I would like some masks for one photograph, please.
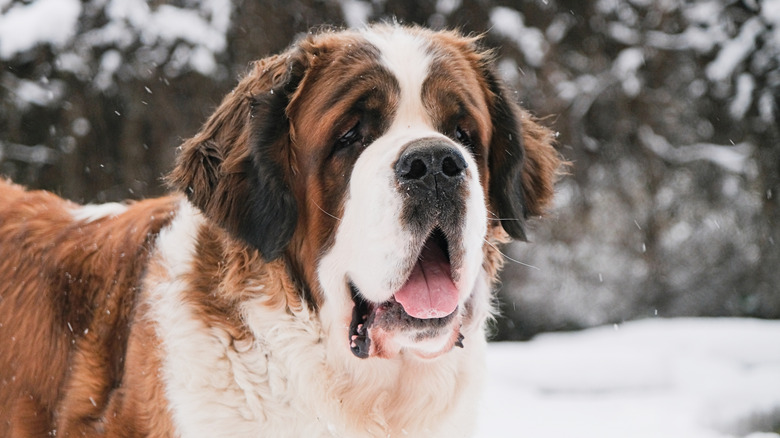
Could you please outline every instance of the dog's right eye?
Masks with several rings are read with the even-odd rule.
[[[345,133],[339,140],[339,144],[345,146],[350,145],[358,140],[359,134],[358,129],[360,124],[359,122]]]
[[[471,136],[467,130],[462,127],[463,126],[457,125],[453,135],[456,141],[457,141],[473,153],[475,148],[474,143]]]
[[[363,141],[363,137],[361,131],[361,124],[358,120],[353,126],[339,137],[334,146],[331,155],[337,154],[356,145],[362,145]]]

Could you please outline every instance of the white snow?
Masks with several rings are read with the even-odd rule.
[[[761,14],[769,23],[776,24],[780,24],[780,0],[763,0],[761,8]]]
[[[721,1],[715,0],[708,0],[704,1],[693,2],[687,5],[683,10],[685,17],[692,23],[704,25],[711,25],[717,22],[719,17],[722,13],[724,7]]]
[[[444,15],[449,15],[461,6],[463,0],[436,0],[436,9],[437,13]]]
[[[201,0],[198,5],[200,9],[186,9],[164,4],[152,10],[146,1],[139,0],[112,0],[106,7],[106,14],[115,24],[125,21],[141,34],[141,39],[144,44],[152,45],[160,41],[166,44],[172,44],[178,40],[183,40],[195,46],[202,46],[214,52],[224,51],[227,45],[226,35],[230,23],[231,3],[227,1],[214,0],[208,1]],[[204,17],[204,11],[208,13],[210,17]]]
[[[648,125],[641,125],[638,130],[638,136],[641,143],[661,158],[672,163],[683,164],[698,161],[708,161],[720,167],[724,170],[737,174],[748,174],[751,170],[753,145],[747,142],[743,142],[730,145],[721,145],[706,143],[699,143],[682,146],[672,146],[664,136],[656,134]]]
[[[26,4],[17,4],[5,12],[0,14],[0,59],[9,59],[18,53],[24,52],[31,49],[40,44],[48,43],[57,46],[63,46],[75,35],[77,22],[81,12],[81,3],[77,0],[39,0]]]
[[[777,110],[776,105],[775,97],[771,90],[765,90],[761,95],[758,102],[758,107],[761,118],[764,122],[768,124],[773,122],[775,116],[774,115]]]
[[[710,319],[652,319],[570,333],[544,334],[527,343],[491,343],[488,352],[488,385],[481,408],[477,437],[584,438],[780,438],[776,433],[770,433],[780,422],[780,321],[714,318]]]
[[[741,28],[740,33],[734,38],[725,43],[715,59],[707,66],[706,71],[707,77],[712,81],[720,81],[729,78],[737,67],[742,64],[745,59],[756,48],[756,37],[765,29],[759,17],[754,17],[746,22]]]
[[[226,29],[219,29],[211,22],[203,18],[197,11],[185,9],[167,5],[160,5],[155,13],[148,16],[150,20],[144,30],[144,41],[148,43],[154,41],[158,38],[170,43],[180,39],[188,42],[195,46],[202,46],[214,52],[221,52],[227,47]]]
[[[52,105],[60,100],[64,94],[65,90],[64,84],[60,81],[35,82],[25,79],[20,79],[16,80],[10,79],[6,79],[6,85],[7,85],[14,100],[17,108],[25,108],[31,104],[42,106],[47,106]]]
[[[98,72],[94,79],[94,83],[96,87],[102,90],[106,90],[114,83],[113,78],[114,74],[119,68],[123,62],[122,55],[118,50],[107,50],[101,57]]]
[[[641,90],[642,82],[638,75],[639,69],[644,65],[645,60],[642,48],[633,47],[622,50],[618,55],[613,63],[612,72],[621,82],[622,87],[627,96],[633,97],[637,96]]]
[[[346,24],[352,28],[358,28],[363,26],[368,22],[372,12],[372,6],[370,2],[358,0],[339,0],[339,1]]]
[[[127,70],[132,61],[124,51],[139,42],[144,46],[136,51],[140,62],[155,65],[165,62],[176,50],[188,56],[183,61],[180,55],[176,66],[166,65],[169,75],[175,75],[188,68],[208,76],[217,76],[221,71],[215,58],[227,49],[227,33],[230,29],[233,4],[230,0],[195,0],[187,2],[186,8],[163,4],[152,8],[146,0],[97,0],[84,5],[78,0],[35,0],[27,4],[16,4],[4,12],[0,7],[0,59],[9,59],[43,44],[49,44],[58,49],[56,68],[75,73],[84,78],[95,76],[97,89],[105,90],[111,87],[120,68]],[[103,8],[107,22],[98,28],[82,29],[78,35],[79,16],[94,14],[94,8]],[[112,48],[99,59],[96,73],[91,71],[91,49],[97,48],[100,54],[106,46]],[[140,75],[149,69],[134,65],[134,73]]]
[[[752,75],[745,73],[741,73],[738,77],[736,83],[736,92],[729,106],[729,111],[732,117],[736,120],[742,120],[752,104],[752,95],[755,88],[755,81]]]
[[[523,14],[513,9],[505,7],[494,7],[490,13],[490,21],[493,27],[492,30],[512,41],[523,54],[526,62],[530,65],[536,67],[540,67],[547,50],[547,45],[543,33],[537,28],[526,26]]]

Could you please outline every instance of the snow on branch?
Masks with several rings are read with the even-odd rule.
[[[7,159],[19,161],[31,164],[43,165],[46,164],[48,165],[55,164],[58,160],[60,153],[56,150],[43,145],[38,145],[30,146],[7,142],[0,141],[0,161]]]
[[[5,12],[0,14],[0,59],[7,60],[18,54],[32,49],[41,44],[48,44],[58,47],[66,45],[76,33],[78,21],[82,8],[80,0],[38,0],[28,4],[16,3]]]
[[[690,145],[676,147],[670,144],[667,139],[660,135],[656,134],[650,126],[644,125],[639,128],[638,135],[640,142],[646,147],[662,159],[668,162],[676,164],[684,164],[697,161],[708,161],[729,172],[737,174],[747,174],[750,168],[753,145],[747,142],[739,143],[735,145],[719,145],[707,143],[698,143]]]
[[[756,49],[756,37],[765,30],[759,17],[755,17],[745,22],[736,38],[730,40],[724,44],[714,61],[707,66],[706,73],[708,78],[713,81],[719,81],[724,80],[730,77],[738,66]]]
[[[513,9],[505,7],[494,7],[490,13],[490,21],[493,27],[493,31],[506,38],[512,41],[523,54],[526,62],[533,67],[540,67],[548,48],[547,42],[543,34],[540,30],[533,27],[526,26],[524,20],[524,16],[519,12]]]
[[[120,73],[131,76],[143,75],[151,69],[162,65],[166,74],[173,76],[192,70],[206,76],[215,76],[221,71],[216,57],[227,50],[227,34],[231,27],[232,0],[195,0],[187,2],[184,8],[165,4],[154,6],[145,0],[36,0],[26,3],[11,0],[9,8],[0,8],[0,59],[8,60],[46,44],[55,49],[57,60],[53,66],[58,70],[72,73],[86,81],[95,76],[93,85],[102,90],[108,89],[114,82],[114,75]]]

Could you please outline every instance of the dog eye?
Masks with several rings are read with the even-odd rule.
[[[474,146],[473,142],[468,132],[458,125],[455,130],[454,136],[455,140],[456,140],[464,146],[473,151]]]
[[[360,121],[358,121],[352,128],[347,131],[339,138],[334,146],[333,154],[337,153],[342,150],[346,149],[358,143],[362,143],[363,139],[360,128]]]

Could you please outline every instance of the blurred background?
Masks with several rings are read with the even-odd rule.
[[[518,101],[558,133],[558,149],[574,166],[558,185],[556,205],[548,218],[532,223],[531,243],[511,244],[505,252],[518,262],[507,262],[499,292],[502,314],[496,325],[494,340],[528,339],[541,332],[577,329],[644,318],[686,316],[723,316],[780,317],[780,119],[780,0],[659,0],[544,0],[522,1],[470,0],[186,0],[172,1],[116,0],[0,0],[0,174],[28,186],[47,189],[79,202],[100,202],[148,197],[164,193],[161,177],[169,170],[178,144],[195,132],[245,70],[249,62],[284,49],[292,40],[324,25],[355,26],[381,19],[484,34],[484,45],[498,49],[500,73],[515,91]]]

